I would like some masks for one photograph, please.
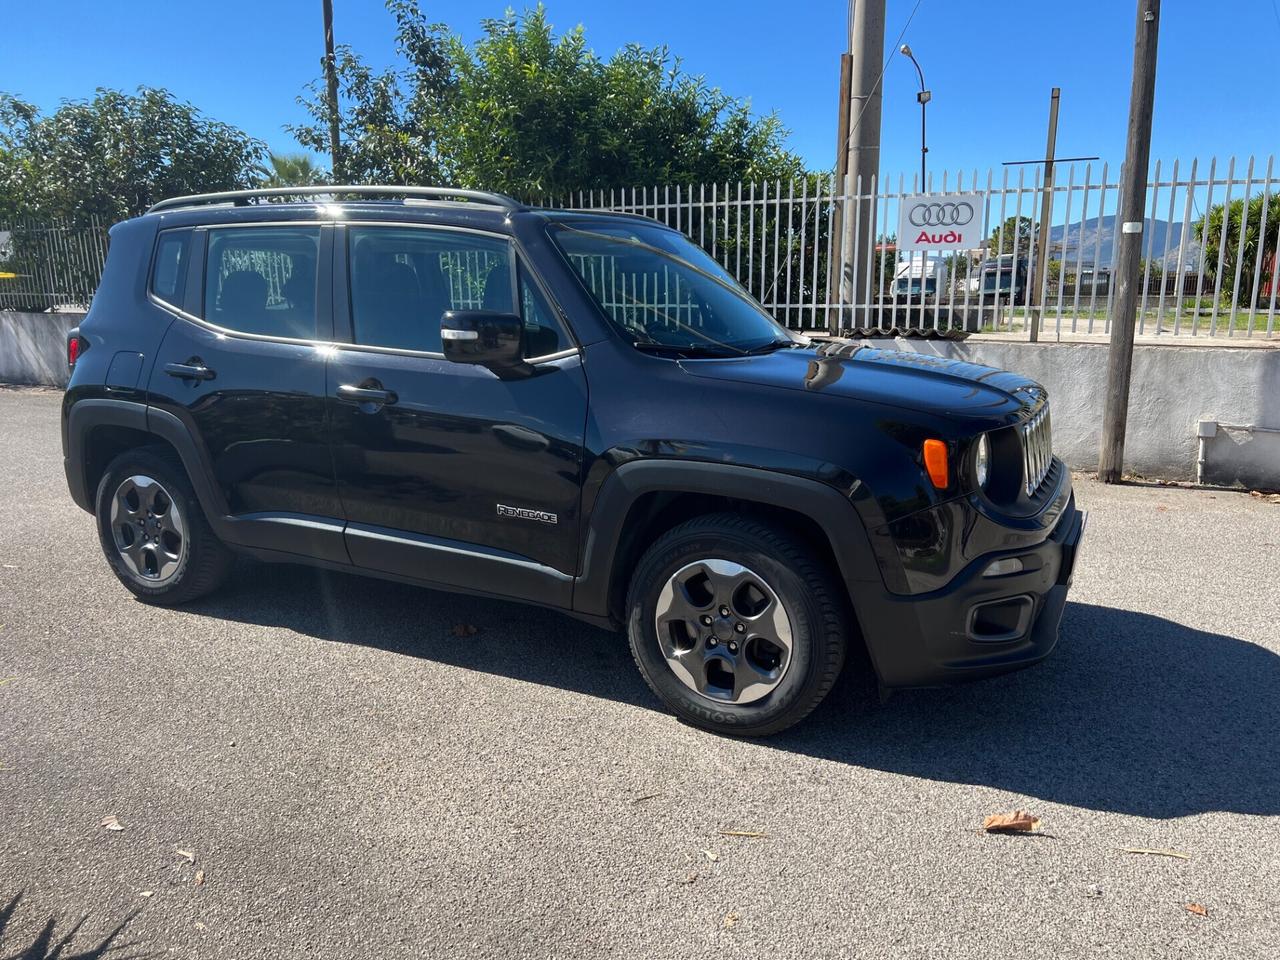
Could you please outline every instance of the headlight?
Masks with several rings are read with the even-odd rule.
[[[982,488],[986,487],[989,478],[990,462],[990,447],[987,435],[983,434],[979,439],[977,446],[975,458],[975,472],[978,485]]]

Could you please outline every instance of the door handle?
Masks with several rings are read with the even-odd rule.
[[[181,379],[188,380],[207,381],[215,378],[215,372],[197,360],[193,360],[186,363],[167,363],[164,367],[164,372],[169,375]]]
[[[386,389],[366,387],[345,384],[338,387],[336,392],[338,400],[359,404],[387,405],[394,404],[399,400],[396,393]]]

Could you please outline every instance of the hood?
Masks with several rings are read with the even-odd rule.
[[[1022,418],[1024,410],[1037,404],[1044,395],[1043,387],[1022,375],[968,362],[907,351],[878,349],[847,342],[824,342],[811,347],[787,349],[752,357],[684,361],[681,365],[691,376],[748,383],[853,399],[952,418],[1010,423]]]

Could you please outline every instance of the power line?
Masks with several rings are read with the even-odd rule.
[[[854,134],[858,127],[870,101],[878,89],[888,67],[899,47],[904,36],[923,0],[917,0],[896,40],[890,53],[886,59],[870,93],[864,101],[861,110],[850,128],[848,138],[845,144],[845,149],[848,150]]]

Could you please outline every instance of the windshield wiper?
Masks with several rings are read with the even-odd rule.
[[[654,341],[634,341],[633,347],[641,352],[654,353],[671,353],[695,356],[708,356],[721,357],[742,355],[742,351],[738,351],[728,346],[716,346],[704,344],[671,344]]]
[[[746,355],[756,355],[768,353],[785,348],[790,348],[798,346],[800,342],[790,339],[772,340],[745,351]]]

